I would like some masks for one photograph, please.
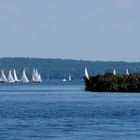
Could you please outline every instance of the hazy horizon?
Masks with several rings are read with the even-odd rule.
[[[17,57],[12,56],[12,57],[0,57],[0,59],[5,59],[6,58],[6,59],[10,58],[8,59],[12,58],[10,59],[17,58],[15,59],[22,58],[29,59],[27,58],[32,59],[52,59],[56,60],[54,59],[67,60],[73,60],[76,61],[74,60],[79,61],[85,61],[98,62],[120,62],[133,63],[140,63],[140,61],[130,61],[120,60],[116,61],[108,60],[93,60],[83,59],[79,59],[65,58],[54,58],[40,57],[30,57],[26,56],[28,57],[20,56],[21,57],[17,56]]]
[[[139,39],[140,33],[140,21],[139,16],[140,8],[139,10],[140,0],[109,0],[105,1],[91,0],[72,0],[68,1],[64,0],[44,0],[40,1],[36,0],[26,0],[22,1],[16,0],[7,0],[5,1],[0,1],[0,57],[20,57],[41,58],[64,59],[82,60],[95,61],[117,61],[136,62],[140,62],[140,43]]]

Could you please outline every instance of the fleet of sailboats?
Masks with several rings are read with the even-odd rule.
[[[85,75],[86,79],[90,79],[89,76],[86,66],[85,69]],[[117,75],[116,70],[115,68],[113,71],[113,75]],[[126,73],[124,74],[129,75],[130,74],[128,69],[126,69]]]
[[[5,83],[9,82],[10,83],[21,82],[26,83],[30,82],[28,78],[26,72],[24,68],[22,74],[20,81],[19,78],[18,80],[17,74],[15,69],[12,70],[14,71],[9,70],[8,75],[8,76],[7,78],[4,71],[3,68],[1,72],[0,81],[1,83]],[[37,69],[33,69],[32,76],[32,81],[31,82],[38,83],[42,82],[41,75],[38,71]]]
[[[27,74],[26,75],[26,71],[27,70],[23,69],[21,78],[18,78],[17,73],[15,69],[11,70],[9,70],[8,74],[7,78],[3,69],[1,70],[0,83],[15,83],[19,82],[26,83],[32,82],[33,83],[40,83],[42,82],[42,78],[40,73],[39,73],[37,69],[34,68],[32,72],[32,78],[30,81]],[[71,81],[72,79],[71,74],[69,74],[67,79],[63,79],[62,81]]]
[[[32,78],[31,82],[28,78],[27,73],[26,75],[26,71],[24,68],[22,74],[21,79],[18,78],[17,74],[15,69],[12,70],[14,71],[10,70],[9,69],[8,76],[7,78],[3,69],[1,70],[0,83],[7,83],[5,82],[13,83],[17,82],[30,83],[28,82],[37,83],[41,83],[42,81],[41,75],[38,71],[38,70],[34,68],[32,72]],[[90,79],[86,66],[85,68],[85,77],[88,79]],[[68,79],[64,79],[61,81],[68,81],[66,80],[71,81],[72,79],[70,73]],[[129,75],[129,71],[130,70],[126,69],[126,75]],[[113,75],[116,75],[116,70],[114,68],[113,72]]]

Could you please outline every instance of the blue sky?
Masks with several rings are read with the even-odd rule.
[[[3,57],[15,56],[30,57],[57,58],[79,59],[86,60],[121,61],[140,61],[140,19],[139,15],[140,11],[140,0],[4,0],[0,2],[0,56]]]

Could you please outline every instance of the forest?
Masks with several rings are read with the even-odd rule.
[[[91,76],[90,79],[85,78],[86,88],[84,88],[88,91],[99,92],[140,92],[140,74],[121,75],[115,75],[111,74],[107,73],[109,74],[101,75]]]

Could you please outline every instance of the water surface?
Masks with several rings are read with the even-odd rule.
[[[124,93],[126,94],[118,93],[98,93],[84,92],[84,84],[75,84],[67,83],[69,84],[59,83],[46,83],[42,84],[1,84],[0,87],[0,139],[5,140],[94,140],[113,140],[118,139],[124,140],[126,139],[139,140],[140,136],[140,94],[136,93]]]

